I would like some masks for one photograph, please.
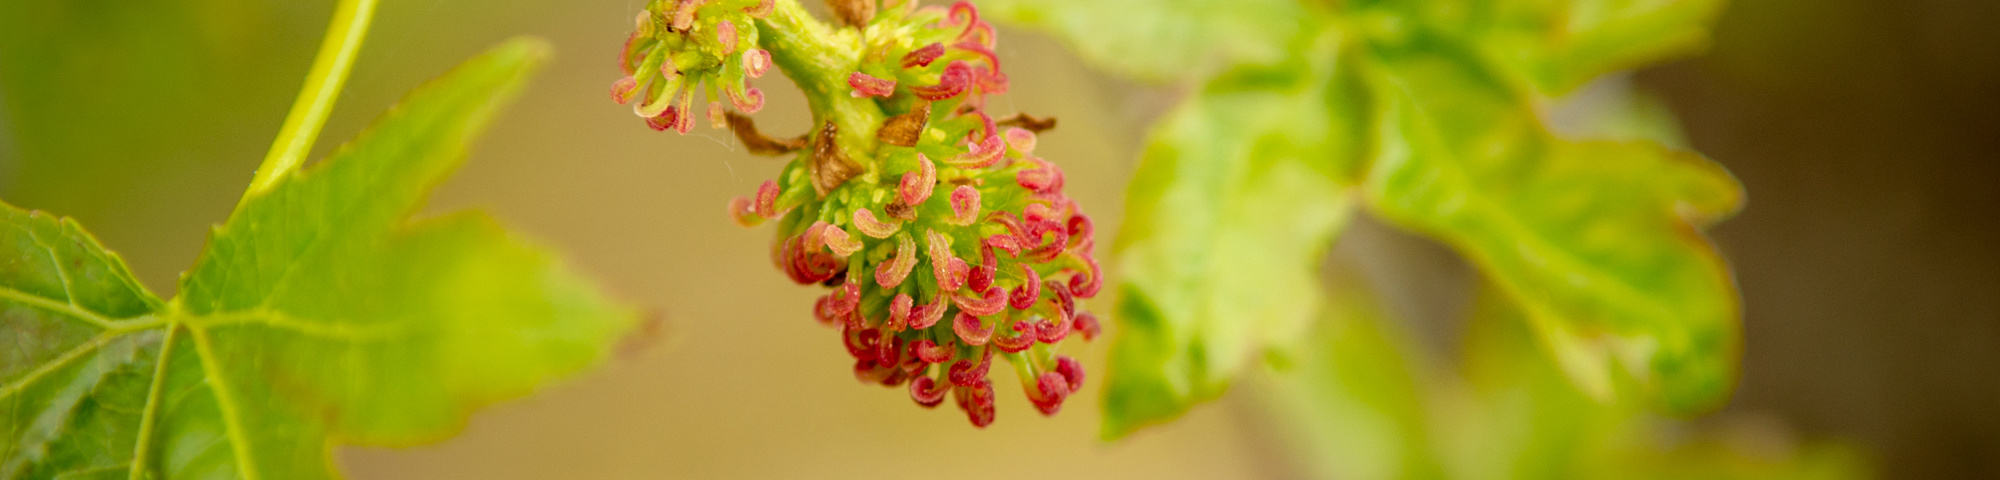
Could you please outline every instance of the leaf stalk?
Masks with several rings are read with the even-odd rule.
[[[257,171],[243,198],[247,200],[267,190],[288,174],[298,169],[311,149],[334,105],[351,71],[372,19],[378,0],[342,0],[337,7],[324,40],[304,84],[271,148]]]

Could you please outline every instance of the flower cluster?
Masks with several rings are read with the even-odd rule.
[[[704,87],[710,121],[719,128],[725,123],[725,113],[717,91],[726,96],[736,109],[749,114],[761,109],[765,100],[762,91],[746,85],[746,79],[762,76],[772,65],[770,52],[760,48],[754,20],[768,16],[774,7],[774,0],[655,0],[636,18],[636,27],[620,54],[619,63],[626,75],[614,83],[610,94],[618,103],[632,103],[635,113],[647,120],[647,124],[656,130],[674,129],[682,133],[691,132],[696,118],[691,109],[694,93]]]
[[[744,116],[726,115],[726,122],[753,151],[798,152],[777,180],[764,182],[753,196],[735,199],[728,209],[741,225],[777,222],[773,260],[796,283],[832,287],[812,308],[815,319],[839,330],[858,379],[887,386],[905,385],[916,404],[934,408],[949,394],[974,425],[983,427],[993,422],[995,391],[988,372],[997,356],[1013,366],[1027,396],[1040,412],[1052,416],[1082,384],[1085,372],[1075,359],[1055,353],[1059,343],[1074,334],[1088,340],[1099,334],[1099,320],[1078,308],[1079,299],[1095,297],[1102,284],[1090,218],[1063,192],[1064,176],[1058,165],[1035,156],[1036,133],[1054,127],[1054,121],[1019,114],[997,119],[985,112],[986,96],[1005,93],[1008,81],[993,50],[995,33],[969,3],[919,9],[908,1],[874,12],[871,0],[834,1],[834,11],[853,31],[861,50],[835,93],[870,123],[839,125],[841,116],[819,110],[835,101],[814,101],[815,117],[824,123],[805,137],[787,142],[762,137]],[[692,33],[720,21],[704,18],[710,7],[696,7]],[[781,68],[791,65],[786,49],[767,44],[779,57]],[[755,9],[716,10],[719,16],[756,13]],[[792,0],[780,0],[780,15],[792,14]],[[785,72],[803,85],[812,81],[789,69]],[[703,5],[702,0],[683,0],[676,5]],[[871,6],[858,12],[841,4]]]

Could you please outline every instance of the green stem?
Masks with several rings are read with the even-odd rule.
[[[851,96],[847,77],[858,70],[866,44],[859,31],[849,28],[835,28],[816,20],[795,0],[777,0],[772,14],[760,22],[760,46],[772,54],[773,63],[805,93],[814,116],[814,133],[822,122],[831,121],[840,129],[839,144],[850,152],[872,152],[876,150],[875,132],[887,117],[873,100]],[[872,171],[877,170],[874,155],[854,156]]]
[[[271,148],[264,159],[244,196],[246,200],[268,189],[280,179],[300,166],[316,139],[334,105],[362,44],[378,0],[342,0],[338,5],[328,30],[303,87]]]

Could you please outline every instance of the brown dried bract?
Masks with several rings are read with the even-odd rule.
[[[812,183],[819,196],[824,197],[827,193],[841,185],[850,178],[860,173],[863,167],[842,152],[836,140],[838,129],[832,122],[826,122],[814,140],[813,155],[809,167]]]
[[[912,147],[918,142],[927,125],[930,115],[932,105],[928,102],[921,102],[906,113],[888,118],[878,131],[878,139],[887,144],[905,147]]]
[[[776,139],[765,135],[758,131],[751,117],[733,111],[725,112],[725,117],[729,127],[734,133],[737,138],[752,154],[770,156],[780,155],[803,149],[807,143],[804,136],[787,139]]]
[[[826,0],[829,9],[844,25],[860,29],[865,27],[876,15],[876,0]]]
[[[1023,113],[1017,113],[996,122],[1001,126],[1009,126],[1022,128],[1035,133],[1040,133],[1055,128],[1057,124],[1056,118],[1052,117],[1039,118]]]
[[[899,201],[884,205],[884,210],[886,214],[892,218],[905,221],[912,221],[916,220],[916,216],[914,208]]]

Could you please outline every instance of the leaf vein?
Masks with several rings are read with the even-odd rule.
[[[154,427],[165,382],[166,370],[179,327],[169,324],[165,333],[155,367],[155,371],[148,390],[147,399],[141,414],[138,436],[135,443],[128,476],[128,480],[140,480],[143,476],[143,467],[148,456]]]
[[[68,305],[79,308],[73,289],[73,284],[55,249],[44,241],[33,229],[23,229],[28,235],[29,239],[44,251],[60,281],[64,290],[65,299]]]
[[[49,298],[33,294],[8,286],[0,286],[0,300],[12,300],[87,322],[104,329],[112,329],[116,327],[116,323],[112,320],[71,303],[58,302]]]
[[[226,313],[199,317],[195,322],[206,328],[249,324],[268,327],[314,337],[357,342],[385,341],[407,330],[391,325],[358,326],[334,321],[321,322],[305,320],[274,309],[259,309],[247,311]]]
[[[81,357],[93,352],[124,334],[124,332],[101,334],[84,343],[72,348],[61,356],[44,364],[20,378],[0,388],[0,399],[8,398],[24,390],[31,384],[37,381],[42,377],[67,366]]]
[[[256,480],[260,477],[254,467],[252,453],[248,435],[244,432],[239,411],[226,380],[212,365],[216,358],[205,331],[190,325],[188,327],[201,361],[203,376],[215,397],[218,409],[234,454],[239,473],[245,480]]]

